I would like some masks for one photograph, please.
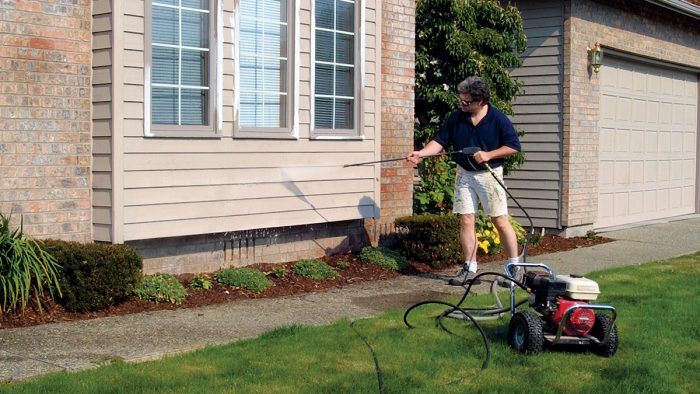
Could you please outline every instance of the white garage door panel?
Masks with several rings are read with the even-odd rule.
[[[606,59],[600,71],[601,83],[601,109],[599,149],[599,207],[596,228],[606,227],[686,214],[695,212],[696,197],[698,87],[697,75],[616,59]]]

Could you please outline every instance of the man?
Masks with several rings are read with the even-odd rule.
[[[475,218],[480,201],[485,213],[491,217],[492,222],[499,232],[501,242],[511,262],[518,262],[518,251],[517,238],[508,218],[506,192],[486,169],[482,164],[487,162],[502,181],[504,158],[521,150],[520,143],[513,125],[505,114],[490,105],[490,94],[488,86],[481,77],[471,76],[458,85],[460,108],[450,115],[435,138],[422,149],[410,153],[406,159],[418,165],[423,157],[438,154],[444,151],[461,150],[467,147],[476,147],[481,150],[472,156],[464,154],[455,154],[453,158],[457,164],[453,211],[460,215],[460,242],[465,260],[464,265],[457,278],[449,280],[451,285],[463,285],[470,281],[477,272],[476,254],[478,241],[475,230]]]

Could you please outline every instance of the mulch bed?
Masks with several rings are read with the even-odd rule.
[[[85,320],[94,318],[168,309],[193,308],[224,303],[244,299],[284,297],[291,295],[324,291],[330,288],[345,286],[360,282],[382,280],[393,278],[401,274],[372,265],[361,263],[354,254],[328,256],[322,259],[334,267],[340,262],[346,262],[349,267],[337,270],[339,277],[332,280],[316,281],[295,275],[292,271],[293,262],[282,265],[289,271],[284,278],[276,278],[270,274],[269,278],[275,285],[260,294],[220,285],[214,281],[211,290],[196,290],[188,289],[188,295],[181,305],[166,303],[154,303],[134,298],[102,311],[79,313],[66,311],[62,306],[48,300],[42,301],[42,313],[35,306],[29,307],[23,312],[18,312],[0,316],[0,329],[29,326],[49,323]],[[538,244],[529,248],[529,256],[569,250],[581,247],[587,247],[612,241],[610,239],[598,237],[592,241],[584,237],[565,238],[549,235],[545,235]],[[411,262],[406,274],[430,272],[431,268],[423,262]],[[506,261],[506,256],[502,253],[497,255],[479,256],[479,262]],[[259,264],[250,266],[268,272],[274,266],[280,265]],[[186,285],[193,276],[185,273],[177,278]]]

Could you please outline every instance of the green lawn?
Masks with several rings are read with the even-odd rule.
[[[599,303],[610,303],[618,309],[619,351],[610,359],[583,352],[546,351],[533,357],[514,353],[506,345],[507,320],[484,323],[484,327],[492,346],[492,359],[488,369],[481,371],[484,349],[478,331],[459,321],[449,320],[450,328],[462,338],[450,335],[435,327],[433,317],[439,309],[421,308],[410,319],[418,327],[409,331],[402,322],[403,310],[356,322],[355,327],[371,344],[378,356],[386,392],[591,392],[696,392],[700,374],[700,331],[698,327],[700,275],[700,253],[639,266],[610,269],[589,276],[599,282],[602,293]],[[74,373],[57,373],[29,381],[0,386],[1,392],[169,392],[259,392],[269,393],[308,392],[378,392],[378,383],[371,352],[346,320],[330,326],[320,327],[293,327],[276,330],[256,339],[206,349],[189,354],[153,362],[134,364],[120,363],[98,369]],[[488,297],[469,298],[475,302],[489,302]]]

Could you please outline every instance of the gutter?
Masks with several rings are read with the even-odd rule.
[[[659,6],[666,8],[672,11],[680,13],[695,19],[700,19],[700,6],[698,6],[683,0],[645,0],[649,3],[652,3]]]

